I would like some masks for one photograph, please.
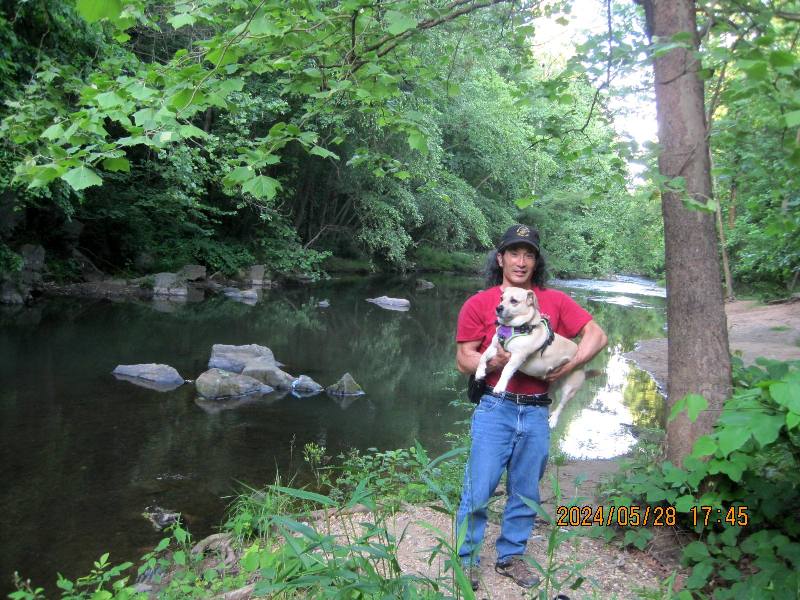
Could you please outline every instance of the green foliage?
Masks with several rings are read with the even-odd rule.
[[[440,250],[426,246],[421,246],[415,252],[413,257],[416,268],[420,271],[464,273],[471,274],[478,273],[484,266],[485,255],[482,254]]]
[[[452,573],[433,578],[403,573],[397,560],[397,546],[407,534],[400,532],[396,537],[390,533],[387,522],[388,512],[379,508],[376,499],[381,497],[375,477],[413,461],[419,466],[417,483],[428,485],[432,495],[443,501],[446,511],[455,510],[432,477],[462,451],[452,451],[431,461],[418,445],[410,451],[386,452],[374,465],[381,470],[353,483],[339,501],[315,492],[283,486],[278,482],[262,491],[248,489],[234,501],[224,533],[205,554],[193,547],[189,533],[178,524],[142,559],[137,571],[139,579],[154,587],[158,598],[176,599],[205,598],[239,590],[250,583],[256,584],[252,594],[258,596],[333,598],[412,598],[444,599],[457,594],[465,598],[475,597],[464,574],[449,532],[438,531],[431,524],[424,524],[437,537],[430,559],[444,558]],[[60,576],[58,583],[63,598],[73,600],[93,598],[120,600],[147,597],[145,592],[137,593],[122,574],[131,569],[130,562],[113,568],[104,554],[89,575],[73,582]],[[40,600],[42,592],[17,576],[14,600]],[[308,517],[307,512],[320,506],[326,509],[326,515],[318,519]],[[334,535],[330,526],[332,517],[342,522],[342,533]],[[366,506],[371,512],[353,517],[351,511],[355,506]],[[309,446],[308,455],[316,460],[324,449]]]
[[[788,363],[758,359],[757,365],[744,368],[740,360],[735,366],[736,389],[731,399],[727,401],[712,434],[700,437],[681,469],[667,462],[658,464],[654,448],[649,454],[625,464],[618,479],[607,492],[610,501],[619,507],[634,504],[664,505],[674,507],[679,525],[694,530],[697,538],[683,549],[683,561],[693,569],[685,585],[696,593],[712,590],[715,598],[739,598],[743,597],[778,598],[793,597],[800,582],[797,574],[800,568],[800,532],[796,511],[800,486],[798,459],[800,452],[800,363]],[[706,403],[700,396],[688,396],[681,404],[691,415]]]

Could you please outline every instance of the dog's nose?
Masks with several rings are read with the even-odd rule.
[[[503,308],[502,304],[501,304],[496,307],[496,312],[497,314],[501,314]]]

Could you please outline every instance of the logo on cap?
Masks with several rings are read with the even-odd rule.
[[[516,231],[516,234],[522,237],[528,237],[530,233],[530,232],[529,228],[523,225],[523,226],[518,227]]]

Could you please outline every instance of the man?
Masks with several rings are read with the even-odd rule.
[[[469,575],[473,589],[477,589],[479,578],[479,551],[487,520],[487,505],[503,472],[507,471],[507,501],[500,535],[496,543],[497,557],[495,571],[511,578],[521,587],[533,587],[539,580],[522,557],[533,528],[536,512],[524,502],[523,497],[539,503],[539,482],[545,470],[549,449],[548,405],[552,402],[547,396],[548,384],[590,361],[607,343],[606,335],[589,314],[565,293],[546,288],[546,262],[540,251],[539,234],[535,229],[522,225],[514,225],[506,231],[487,267],[487,285],[493,286],[470,297],[460,311],[457,328],[457,367],[462,373],[474,374],[482,353],[490,344],[496,328],[496,311],[503,289],[510,286],[532,289],[537,297],[542,314],[548,317],[553,331],[568,338],[581,337],[575,356],[571,361],[554,370],[545,380],[536,379],[518,371],[511,379],[504,397],[493,396],[492,388],[511,355],[501,348],[487,366],[486,389],[472,417],[472,445],[464,479],[461,501],[457,516],[457,528],[466,528],[464,544],[459,548],[460,558]]]

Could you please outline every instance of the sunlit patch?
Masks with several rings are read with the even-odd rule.
[[[561,287],[565,287],[579,289],[586,289],[601,292],[620,294],[645,296],[666,297],[666,292],[665,288],[655,285],[652,281],[642,278],[629,276],[619,276],[612,280],[590,280],[586,279],[554,280],[552,283]]]
[[[620,295],[616,295],[614,296],[594,296],[587,298],[588,301],[595,302],[599,302],[633,308],[654,308],[653,306],[640,302],[637,300],[628,296]]]
[[[606,385],[597,391],[591,403],[570,420],[559,445],[560,451],[569,457],[580,459],[606,459],[624,455],[635,444],[636,438],[630,433],[630,424],[639,420],[626,405],[626,388],[630,385],[635,385],[635,378],[631,378],[631,367],[617,350],[610,356],[606,371]]]

